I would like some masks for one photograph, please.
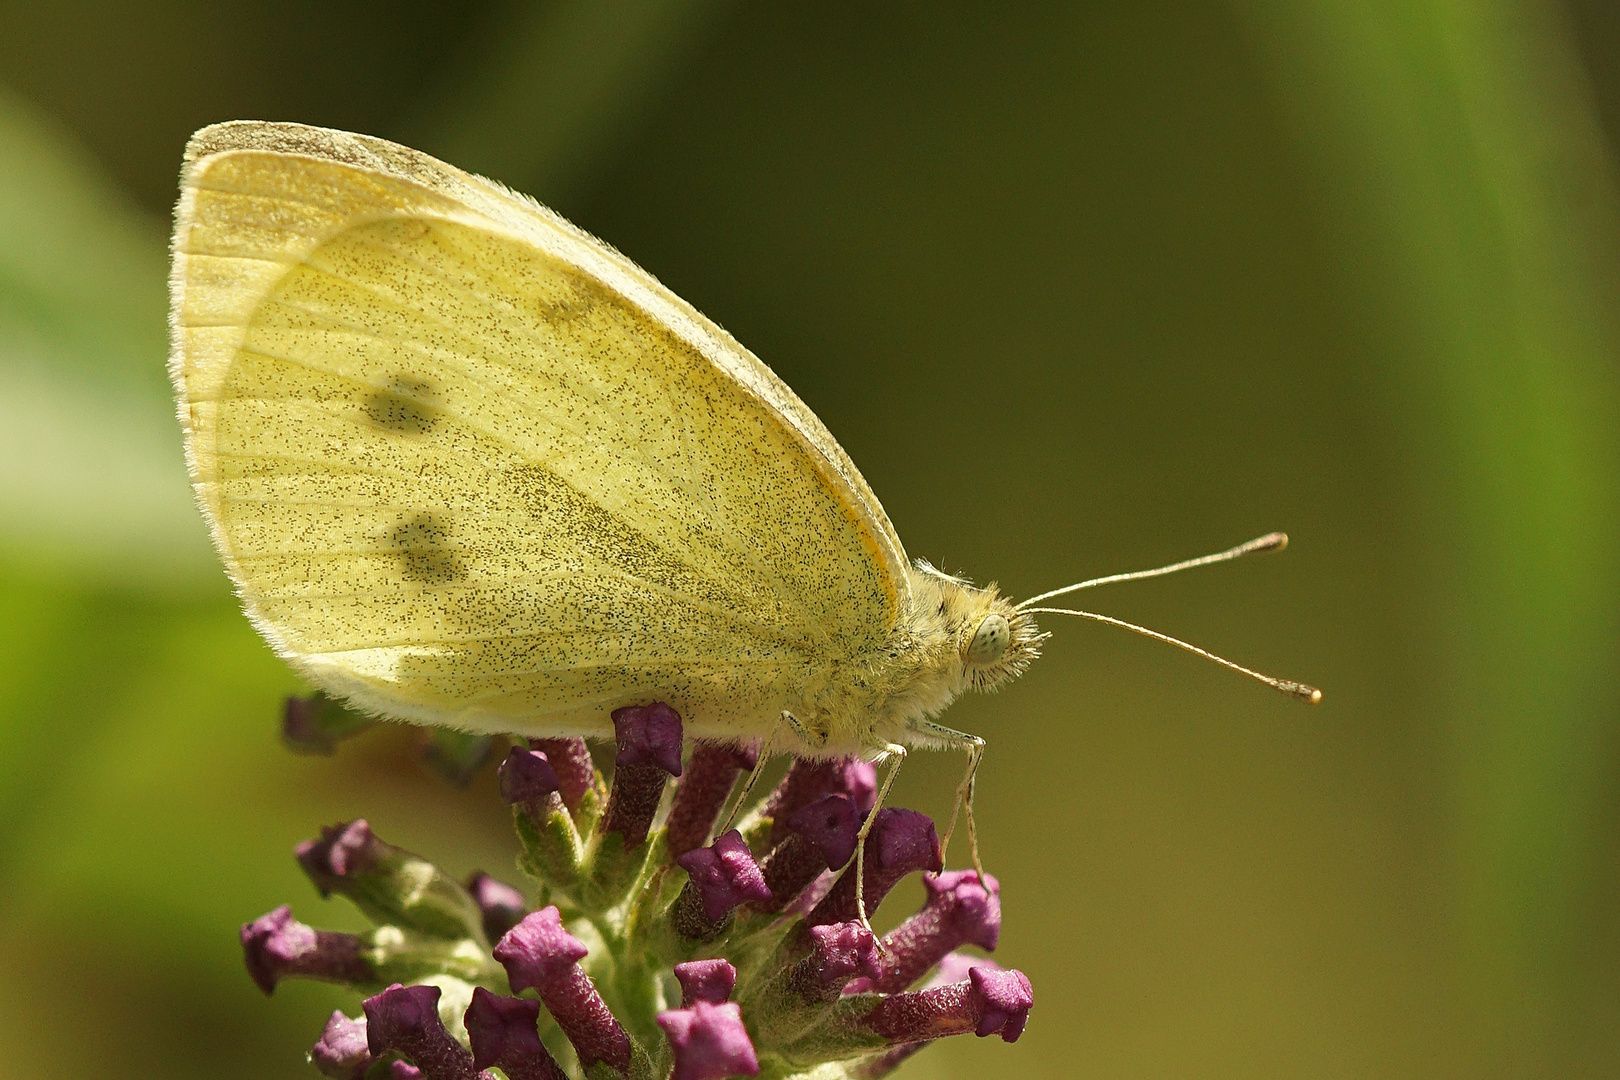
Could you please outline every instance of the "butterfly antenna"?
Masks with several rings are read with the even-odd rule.
[[[1193,568],[1237,559],[1247,555],[1286,548],[1289,539],[1283,532],[1273,532],[1221,552],[1186,560],[1150,570],[1115,574],[1092,579],[1046,592],[1025,600],[1015,606],[1020,610],[1025,610],[1038,603],[1071,593],[1105,584],[1154,578]]]
[[[1271,677],[1225,659],[1197,646],[1130,622],[1092,612],[1063,608],[1038,607],[1020,609],[1031,614],[1042,613],[1069,615],[1124,628],[1139,634],[1180,648],[1212,661],[1224,667],[1254,679],[1292,697],[1311,704],[1319,704],[1323,696],[1321,690],[1299,682]]]

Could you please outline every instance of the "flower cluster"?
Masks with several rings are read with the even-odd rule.
[[[684,759],[680,716],[665,704],[614,711],[617,751],[611,786],[597,771],[582,739],[541,740],[511,750],[499,768],[500,794],[511,807],[534,897],[481,873],[459,884],[425,860],[376,838],[363,819],[332,827],[297,848],[297,859],[322,895],[344,895],[376,925],[359,936],[311,929],[280,907],[242,928],[248,973],[268,995],[284,977],[322,978],[367,994],[359,1017],[335,1011],[308,1056],[332,1080],[623,1080],[716,1080],[736,1076],[877,1079],[933,1039],[962,1033],[1018,1039],[1033,1000],[1024,974],[957,951],[965,945],[994,950],[1001,922],[997,881],[970,871],[944,872],[934,823],[919,812],[878,809],[860,861],[854,858],[858,833],[874,802],[874,768],[858,759],[796,760],[778,786],[717,838],[711,837],[739,779],[755,765],[755,749],[697,741]],[[864,863],[863,901],[873,909],[903,877],[921,872],[927,902],[879,941],[858,918],[854,874]],[[314,710],[305,703],[288,715],[307,725]]]

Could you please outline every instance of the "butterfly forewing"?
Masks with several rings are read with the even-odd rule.
[[[326,687],[390,715],[488,730],[538,733],[601,732],[611,707],[663,698],[690,717],[694,734],[757,730],[812,669],[879,649],[892,626],[904,579],[894,531],[830,436],[766,369],[710,325],[622,259],[527,204],[418,154],[385,172],[348,163],[369,146],[229,150],[213,128],[187,174],[176,237],[174,371],[197,491],[250,615],[281,652]],[[235,124],[248,145],[292,139],[302,129]]]

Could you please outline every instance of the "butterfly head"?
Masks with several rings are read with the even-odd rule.
[[[1040,653],[1039,645],[1048,636],[1040,632],[1032,615],[1018,610],[993,584],[980,588],[961,578],[947,575],[922,562],[918,565],[936,592],[937,614],[943,630],[954,644],[960,665],[961,687],[988,692],[1022,673]]]
[[[1040,632],[1032,616],[1018,611],[992,587],[979,591],[982,605],[965,624],[959,636],[965,681],[975,690],[990,691],[1022,673],[1039,654],[1039,645],[1047,635]]]

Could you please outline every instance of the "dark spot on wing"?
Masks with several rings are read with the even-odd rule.
[[[369,391],[364,402],[365,414],[372,424],[380,429],[410,436],[424,436],[431,432],[439,418],[438,412],[430,403],[433,396],[432,384],[421,379],[398,378],[390,389]]]
[[[426,584],[444,584],[458,580],[465,575],[456,550],[449,546],[449,532],[442,520],[432,513],[419,513],[396,527],[388,536],[389,543],[400,555],[406,580]]]
[[[582,275],[572,275],[567,280],[566,287],[555,294],[537,295],[520,303],[544,321],[556,325],[560,325],[589,316],[599,308],[615,308],[622,305],[622,297],[592,278]]]

